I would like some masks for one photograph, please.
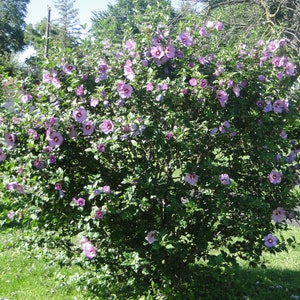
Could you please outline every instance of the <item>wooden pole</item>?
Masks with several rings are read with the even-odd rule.
[[[45,48],[44,57],[47,58],[48,56],[49,41],[50,31],[50,21],[51,11],[51,7],[48,6],[48,14],[47,18],[46,35],[46,41]]]

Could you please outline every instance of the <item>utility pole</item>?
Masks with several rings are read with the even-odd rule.
[[[46,42],[45,46],[44,57],[47,58],[48,56],[49,39],[50,33],[50,21],[51,11],[51,7],[48,6],[48,14],[47,18],[46,35]]]

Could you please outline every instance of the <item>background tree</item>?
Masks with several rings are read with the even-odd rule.
[[[299,55],[300,53],[300,2],[297,0],[219,0],[193,0],[191,1],[181,1],[184,2],[188,2],[193,4],[200,3],[204,5],[204,9],[201,13],[208,17],[214,17],[222,15],[222,19],[231,29],[231,33],[238,33],[245,37],[245,35],[249,36],[249,33],[256,31],[260,35],[262,34],[267,37],[273,35],[282,34],[286,39],[290,47]]]
[[[58,41],[63,48],[69,47],[73,47],[78,45],[78,41],[80,37],[80,22],[78,16],[78,9],[74,7],[76,0],[54,0],[56,10],[58,10],[59,18],[53,21],[52,28],[58,31]]]
[[[41,78],[42,64],[44,57],[46,40],[45,38],[46,36],[47,18],[43,18],[42,20],[35,24],[30,24],[26,25],[25,36],[25,41],[28,46],[34,49],[35,53],[29,57],[25,60],[25,64],[27,68],[29,74]],[[59,40],[60,36],[56,26],[50,26],[50,32],[49,45],[48,50],[49,54],[57,52],[55,45],[59,44]]]
[[[47,24],[47,19],[45,18],[39,22],[35,24],[28,24],[26,27],[25,36],[25,40],[27,45],[32,46],[37,53],[38,55],[42,56],[44,51],[45,45],[45,36]],[[61,38],[59,34],[60,33],[56,26],[50,26],[50,49],[51,51],[52,46],[58,43],[59,39]]]
[[[174,17],[175,13],[172,8],[170,0],[119,0],[114,4],[108,4],[106,11],[94,11],[92,19],[92,33],[96,36],[102,35],[111,38],[114,40],[118,40],[122,39],[125,29],[131,28],[131,32],[135,33],[139,32],[138,25],[144,22],[146,23],[150,18],[147,12],[150,7],[157,9],[157,23],[161,22],[160,14],[163,10],[165,13],[164,18]]]
[[[27,12],[27,5],[29,2],[29,0],[0,0],[0,54],[9,53],[17,51],[22,50],[25,45],[24,40],[25,17]]]

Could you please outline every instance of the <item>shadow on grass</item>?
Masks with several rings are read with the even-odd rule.
[[[33,253],[21,254],[15,246],[15,241],[20,239],[20,232],[0,235],[3,244],[0,248],[0,298],[14,295],[13,299],[31,300],[36,299],[46,299],[41,297],[46,295],[47,299],[118,299],[122,300],[133,299],[145,299],[154,300],[158,299],[183,300],[240,300],[244,299],[255,300],[273,300],[300,299],[300,244],[289,253],[281,253],[275,256],[264,255],[270,262],[266,269],[260,267],[254,268],[248,268],[244,266],[224,267],[200,264],[194,265],[172,286],[166,286],[162,279],[162,285],[158,284],[153,287],[149,281],[142,278],[133,285],[129,285],[124,282],[116,282],[112,290],[102,282],[99,282],[100,289],[105,297],[99,297],[99,293],[92,294],[91,298],[81,295],[76,291],[75,286],[64,286],[62,282],[56,282],[55,273],[62,271],[57,265],[48,265],[48,261],[36,261]],[[71,268],[67,270],[67,274],[77,273],[77,269]],[[26,291],[27,296],[22,295],[18,299],[17,294]],[[114,293],[118,298],[112,298],[109,293]],[[35,285],[39,282],[39,288]]]
[[[218,299],[225,300],[242,299],[269,300],[300,299],[300,271],[271,268],[254,268],[248,269],[235,266],[235,267],[223,269],[222,268],[214,269],[200,267],[193,270],[190,289],[194,291],[188,299],[197,299],[214,300]]]

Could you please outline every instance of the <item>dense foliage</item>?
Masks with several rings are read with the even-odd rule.
[[[138,33],[124,32],[124,40],[121,44],[112,43],[107,39],[83,44],[80,57],[69,52],[48,61],[44,67],[45,71],[41,82],[34,82],[29,78],[21,83],[14,107],[2,111],[0,130],[2,141],[0,152],[2,215],[2,223],[19,222],[38,228],[40,242],[64,249],[63,260],[81,264],[87,271],[84,284],[98,293],[106,291],[108,297],[112,284],[123,281],[129,290],[132,284],[145,285],[144,295],[155,293],[156,288],[170,288],[169,293],[191,299],[201,295],[201,291],[192,289],[195,268],[201,272],[201,262],[219,266],[235,262],[239,257],[257,265],[264,250],[275,253],[286,249],[291,240],[285,240],[276,234],[277,230],[287,229],[287,220],[298,217],[294,210],[298,200],[295,189],[299,182],[298,156],[299,146],[299,86],[293,61],[286,52],[285,40],[279,39],[219,48],[218,40],[223,34],[223,23],[213,20],[201,25],[192,18],[171,26],[155,21],[163,18],[163,10],[159,16],[156,12],[150,23],[140,23]],[[151,7],[144,13],[151,16]]]
[[[227,18],[222,20],[231,26],[231,30],[246,34],[254,30],[262,32],[267,35],[278,31],[278,29],[282,32],[282,36],[286,39],[290,47],[299,55],[300,41],[300,2],[297,0],[281,1],[283,0],[234,0],[230,1],[222,0],[195,0],[193,4],[197,3],[202,4],[205,8],[201,13],[209,16],[210,18],[214,15],[218,15],[227,16]]]
[[[25,46],[24,41],[24,36],[25,20],[27,5],[29,2],[29,0],[1,0],[0,3],[0,55],[20,50]]]

